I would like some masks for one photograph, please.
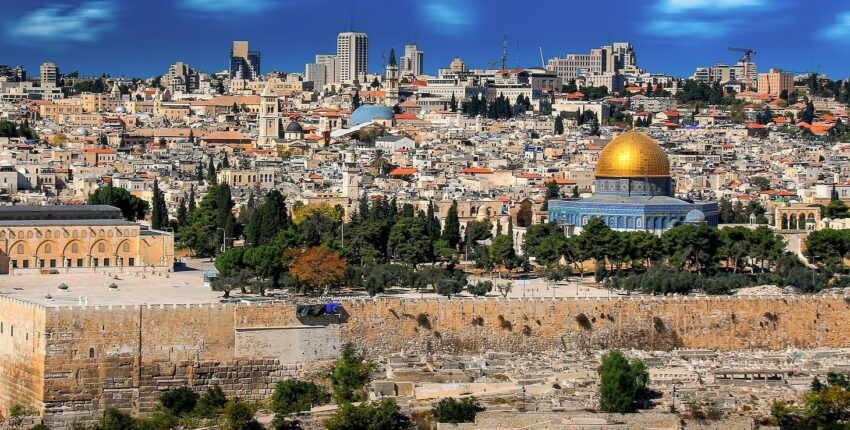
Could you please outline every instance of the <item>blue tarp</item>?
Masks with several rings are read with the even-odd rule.
[[[328,314],[333,314],[337,312],[341,307],[341,303],[337,302],[330,302],[332,303],[327,303],[325,306],[325,313]]]

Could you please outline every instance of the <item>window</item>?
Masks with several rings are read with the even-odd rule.
[[[130,257],[128,260],[128,265],[131,266],[135,266],[134,262],[135,264],[134,258]]]
[[[17,253],[19,254],[23,254],[24,252],[24,248],[23,244],[18,244],[17,249]]]
[[[55,268],[57,264],[57,263],[56,259],[51,259],[50,262],[50,266],[51,268]]]
[[[129,243],[125,242],[123,245],[122,250],[123,248],[123,252],[129,252],[130,250]]]
[[[89,348],[89,350],[88,354],[89,358],[94,358],[94,348]]]
[[[110,266],[110,259],[108,258],[104,258],[104,260],[103,265],[107,267]]]
[[[18,267],[17,260],[11,260],[11,262],[12,268],[16,268]]]
[[[79,251],[79,246],[77,243],[73,243],[71,247],[71,252],[74,253],[78,253]]]
[[[99,259],[97,258],[93,258],[92,263],[93,267],[98,267],[99,265]]]
[[[43,259],[39,259],[38,262],[38,267],[41,268],[45,267],[45,260]]]
[[[26,269],[27,267],[28,269],[30,264],[29,260],[22,260],[22,267]]]
[[[65,262],[65,267],[72,267],[72,260],[70,259],[66,259]]]
[[[52,253],[52,247],[50,243],[46,244],[44,249],[45,253]]]
[[[78,267],[82,267],[83,265],[83,259],[77,259],[76,262],[76,266]]]
[[[98,245],[98,252],[102,252],[101,253],[105,252],[105,244],[101,243],[99,244]]]

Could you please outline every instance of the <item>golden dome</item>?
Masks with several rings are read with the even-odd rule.
[[[646,134],[635,131],[629,131],[610,141],[604,148],[599,156],[597,164],[596,177],[670,177],[669,163],[666,153],[656,141]]]

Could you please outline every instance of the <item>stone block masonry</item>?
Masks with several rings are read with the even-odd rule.
[[[200,392],[212,385],[220,385],[228,395],[254,400],[268,400],[276,381],[301,374],[304,365],[337,358],[341,344],[351,341],[372,355],[404,351],[412,353],[476,353],[490,350],[520,353],[539,351],[620,348],[659,350],[682,348],[729,350],[771,350],[850,347],[850,333],[842,329],[850,315],[850,298],[780,296],[768,297],[529,299],[356,299],[343,301],[343,316],[297,317],[293,303],[173,305],[50,308],[0,297],[0,415],[16,403],[39,410],[50,428],[64,428],[76,421],[91,425],[107,407],[116,407],[141,416],[152,412],[161,392],[184,384]]]

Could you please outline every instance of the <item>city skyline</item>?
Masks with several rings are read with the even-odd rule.
[[[373,2],[299,1],[275,2],[267,0],[218,1],[198,0],[146,2],[143,14],[131,4],[98,0],[81,0],[58,5],[44,0],[8,5],[1,44],[4,54],[1,63],[22,64],[32,73],[44,61],[55,61],[64,73],[76,70],[84,74],[104,74],[147,77],[164,73],[177,60],[211,73],[226,70],[231,41],[246,40],[263,55],[263,71],[304,72],[304,64],[313,62],[316,54],[334,54],[337,33],[351,29],[369,34],[369,72],[380,72],[391,47],[403,53],[404,44],[415,40],[426,54],[424,73],[432,74],[458,56],[472,67],[486,68],[491,61],[499,62],[505,33],[508,39],[507,66],[540,67],[540,47],[546,59],[571,53],[583,53],[608,42],[629,41],[635,46],[640,68],[686,78],[697,67],[719,63],[734,64],[740,55],[726,50],[729,46],[751,48],[759,52],[754,59],[762,71],[774,66],[796,72],[822,72],[834,78],[845,78],[850,72],[845,61],[847,48],[841,41],[850,36],[850,7],[820,1],[803,5],[788,1],[746,0],[655,0],[648,2],[603,0],[592,5],[569,5],[543,0],[534,8],[551,12],[536,14],[511,14],[507,3],[475,0],[454,4],[441,0],[399,5],[388,11]],[[137,41],[121,34],[139,34]],[[794,20],[805,13],[806,21]]]

